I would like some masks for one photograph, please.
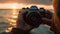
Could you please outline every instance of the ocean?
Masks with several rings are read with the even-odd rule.
[[[20,9],[0,9],[0,33],[5,32],[3,31],[8,32],[10,32],[13,26],[14,28],[16,25],[16,21],[19,10]]]

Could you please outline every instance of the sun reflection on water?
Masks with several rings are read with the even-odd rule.
[[[13,9],[11,13],[12,13],[9,18],[6,19],[11,23],[8,24],[12,25],[6,30],[4,31],[6,32],[10,32],[13,27],[16,27],[16,21],[18,13],[19,12],[15,9]]]

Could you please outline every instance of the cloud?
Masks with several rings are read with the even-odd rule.
[[[16,2],[26,4],[39,4],[50,5],[52,4],[52,1],[50,0],[0,0],[0,3],[7,3]]]

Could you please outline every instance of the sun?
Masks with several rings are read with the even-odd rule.
[[[18,9],[18,3],[13,3],[12,6],[13,9]]]

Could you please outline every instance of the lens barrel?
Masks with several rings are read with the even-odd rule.
[[[41,19],[42,21],[41,16],[38,12],[30,12],[32,13],[27,14],[29,13],[25,13],[23,16],[23,18],[25,22],[26,23],[32,26],[37,26],[41,24]]]

